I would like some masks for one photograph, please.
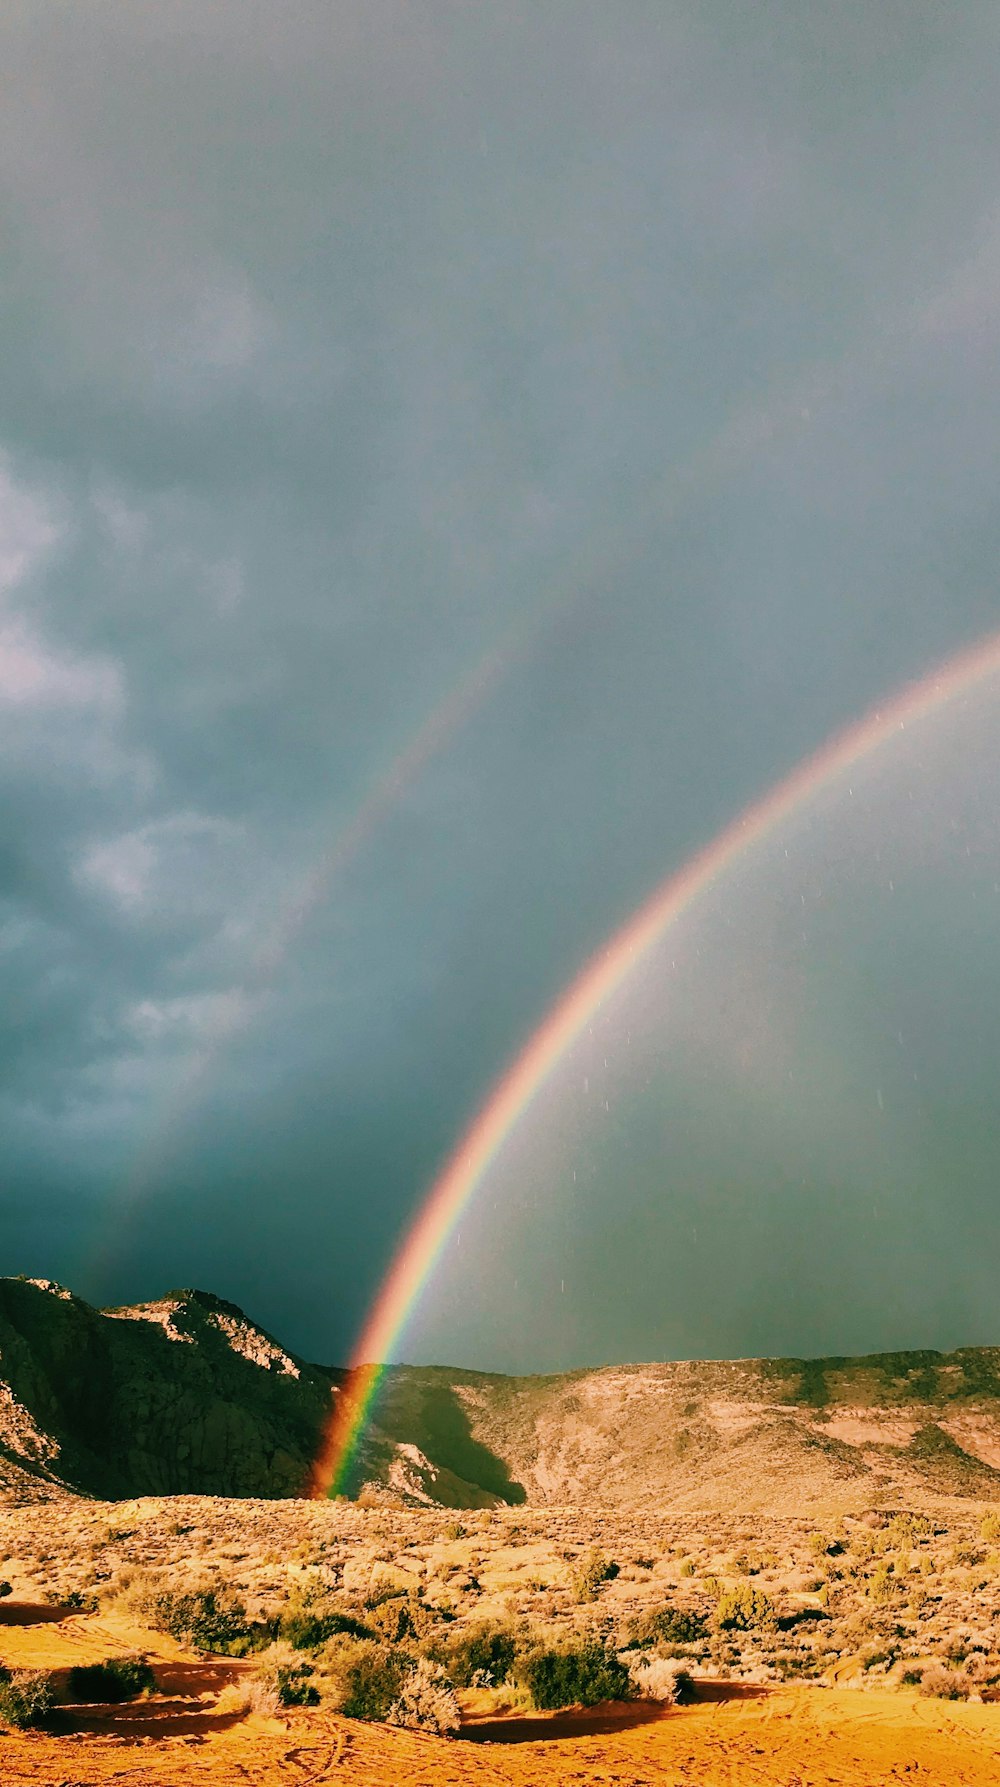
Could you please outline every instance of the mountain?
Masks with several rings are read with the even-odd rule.
[[[947,1355],[929,1351],[816,1360],[777,1359],[611,1366],[551,1376],[513,1378],[446,1368],[391,1366],[386,1371],[347,1491],[456,1508],[512,1504],[798,1513],[813,1509],[1000,1498],[1000,1349],[968,1348]],[[233,1304],[202,1290],[177,1291],[150,1303],[99,1311],[49,1280],[0,1279],[0,1488],[19,1497],[72,1491],[110,1499],[181,1493],[273,1497],[301,1494],[330,1408],[344,1389],[347,1374],[291,1355]]]
[[[286,1352],[234,1305],[201,1290],[178,1291],[151,1303],[99,1311],[49,1280],[0,1279],[0,1479],[24,1489],[24,1474],[106,1499],[148,1494],[199,1493],[270,1497],[294,1495],[300,1492],[330,1404],[331,1376]]]

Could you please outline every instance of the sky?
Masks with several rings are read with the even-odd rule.
[[[619,0],[502,0],[490,7],[407,0],[7,0],[0,16],[0,1107],[3,1270],[55,1277],[102,1304],[200,1284],[238,1302],[297,1351],[344,1360],[403,1234],[468,1123],[568,982],[654,887],[833,731],[999,625],[1000,132],[995,95],[1000,16],[992,3]],[[589,1035],[532,1104],[427,1288],[399,1355],[526,1372],[617,1359],[997,1342],[998,1169],[997,686],[990,682],[800,818],[719,884],[601,1017],[615,1095],[583,1098]]]

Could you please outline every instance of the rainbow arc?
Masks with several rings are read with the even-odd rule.
[[[371,1410],[388,1359],[457,1222],[512,1130],[597,1010],[672,925],[749,850],[761,843],[773,830],[893,736],[1000,671],[1000,633],[952,657],[928,676],[909,686],[830,739],[761,798],[746,808],[713,840],[670,876],[581,970],[495,1086],[422,1203],[387,1272],[353,1350],[345,1384],[338,1395],[308,1484],[311,1495],[324,1495],[341,1491]]]

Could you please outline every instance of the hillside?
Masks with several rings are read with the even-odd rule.
[[[395,1366],[388,1368],[347,1489],[410,1502],[468,1508],[502,1504],[632,1509],[797,1511],[1000,1497],[1000,1348],[801,1361],[792,1359],[612,1366],[547,1377],[513,1378],[446,1368]],[[296,1358],[231,1304],[204,1291],[179,1291],[149,1303],[99,1312],[51,1281],[2,1279],[0,1283],[0,1483],[10,1496],[35,1498],[67,1489],[108,1498],[177,1494],[279,1497],[300,1494],[331,1402],[342,1391],[345,1373]]]
[[[399,1493],[462,1505],[487,1505],[495,1499],[539,1505],[585,1504],[610,1508],[669,1507],[678,1511],[752,1509],[782,1512],[959,1497],[989,1499],[1000,1494],[1000,1349],[965,1349],[948,1355],[925,1352],[805,1361],[791,1359],[614,1366],[560,1376],[514,1379],[439,1369],[397,1367],[388,1371],[350,1489],[373,1477]]]
[[[285,1496],[299,1492],[330,1401],[330,1376],[287,1353],[233,1305],[200,1290],[176,1292],[152,1303],[99,1312],[53,1282],[0,1278],[0,1478],[13,1493],[50,1483],[103,1497],[188,1493]]]

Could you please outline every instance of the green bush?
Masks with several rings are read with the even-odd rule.
[[[596,1599],[597,1591],[601,1584],[619,1575],[619,1566],[610,1560],[600,1550],[592,1549],[581,1561],[571,1580],[575,1597],[578,1603],[589,1603]]]
[[[414,1665],[414,1660],[406,1653],[372,1641],[346,1639],[327,1662],[334,1689],[333,1697],[339,1711],[349,1717],[372,1721],[385,1721],[391,1707],[400,1697],[404,1683]]]
[[[153,1670],[144,1657],[111,1657],[101,1662],[73,1667],[69,1673],[68,1688],[70,1700],[88,1703],[107,1703],[123,1701],[156,1689],[156,1680]]]
[[[892,1561],[887,1561],[877,1565],[867,1582],[867,1596],[875,1606],[885,1605],[893,1601],[905,1586],[896,1575]]]
[[[425,1637],[435,1624],[435,1616],[416,1596],[398,1593],[383,1599],[368,1612],[368,1623],[374,1634],[386,1643],[395,1644]]]
[[[0,1724],[22,1729],[41,1724],[51,1711],[54,1701],[52,1682],[49,1672],[24,1670],[10,1673],[4,1668],[0,1674]]]
[[[295,1607],[283,1613],[278,1624],[278,1636],[297,1650],[311,1650],[317,1648],[336,1635],[345,1634],[363,1638],[371,1636],[370,1629],[353,1617],[340,1611],[319,1611],[304,1607]]]
[[[775,1608],[769,1597],[749,1582],[743,1582],[719,1595],[715,1610],[715,1625],[719,1631],[749,1631],[771,1628],[775,1623]]]
[[[542,1710],[549,1710],[576,1704],[587,1706],[610,1700],[630,1699],[633,1691],[629,1671],[619,1660],[616,1654],[597,1641],[589,1641],[576,1648],[543,1650],[528,1655],[518,1669],[518,1676],[530,1693],[534,1706]]]
[[[197,1649],[234,1656],[242,1656],[263,1648],[273,1640],[273,1625],[247,1621],[245,1605],[236,1598],[219,1595],[214,1589],[204,1589],[182,1594],[160,1591],[147,1595],[139,1604],[139,1609],[154,1627]]]
[[[455,1637],[443,1648],[443,1657],[450,1677],[456,1686],[464,1688],[472,1686],[477,1678],[482,1685],[498,1686],[510,1678],[518,1649],[517,1638],[509,1628],[488,1626],[484,1624]]]
[[[275,1672],[274,1686],[276,1687],[281,1703],[286,1706],[300,1705],[311,1706],[319,1704],[320,1696],[317,1688],[310,1678],[313,1672],[308,1664],[279,1666]]]
[[[658,1644],[669,1645],[698,1643],[706,1637],[708,1628],[706,1619],[698,1612],[679,1609],[667,1605],[634,1619],[629,1629],[627,1648],[636,1649]]]
[[[313,1679],[314,1670],[311,1664],[290,1656],[287,1647],[277,1645],[261,1657],[254,1666],[255,1689],[251,1691],[257,1701],[270,1699],[272,1710],[275,1702],[286,1706],[319,1704],[320,1695]]]

